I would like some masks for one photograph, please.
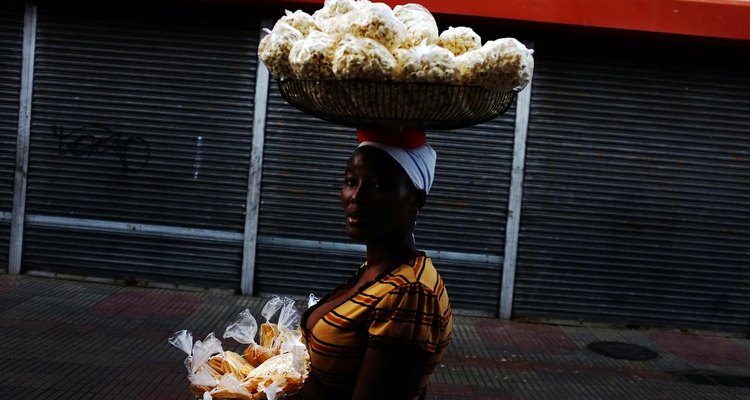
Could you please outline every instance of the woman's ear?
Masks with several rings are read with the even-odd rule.
[[[415,203],[417,212],[423,208],[425,204],[426,200],[426,192],[423,190],[416,189],[414,192]]]

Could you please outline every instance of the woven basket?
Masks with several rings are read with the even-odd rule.
[[[515,98],[515,92],[495,92],[479,87],[429,83],[386,82],[343,80],[312,80],[280,79],[277,84],[287,102],[313,116],[340,125],[356,127],[398,128],[402,127],[446,130],[463,128],[491,120],[507,111]]]

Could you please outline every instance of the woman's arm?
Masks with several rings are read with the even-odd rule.
[[[428,363],[429,353],[419,349],[391,343],[371,343],[366,350],[363,365],[354,389],[353,400],[409,399],[418,387]]]

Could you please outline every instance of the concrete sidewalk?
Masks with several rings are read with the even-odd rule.
[[[173,331],[187,328],[199,339],[213,331],[220,335],[227,324],[245,307],[258,316],[264,299],[217,292],[194,292],[132,287],[25,276],[0,275],[0,399],[92,399],[191,400],[183,364],[184,354],[166,342]],[[457,317],[454,340],[445,359],[433,378],[428,398],[434,400],[463,399],[680,399],[750,400],[750,340],[692,334],[663,330],[624,330],[522,323],[470,317]],[[624,357],[648,355],[646,349],[656,352],[657,358],[639,361],[612,358],[592,351],[588,345],[601,341]]]

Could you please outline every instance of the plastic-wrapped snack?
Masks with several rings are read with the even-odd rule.
[[[264,29],[268,34],[261,39],[259,44],[258,51],[259,58],[263,61],[273,76],[278,79],[291,76],[293,73],[289,61],[289,53],[295,42],[303,39],[302,33],[292,26],[286,23],[277,23],[272,30]]]
[[[394,16],[393,10],[389,6],[384,3],[370,3],[358,7],[346,15],[341,21],[341,28],[344,32],[353,34],[355,37],[372,39],[378,42],[384,46],[390,51],[400,46],[407,36],[406,28],[402,22]]]
[[[193,343],[192,334],[186,330],[182,330],[174,333],[169,339],[168,342],[186,353],[185,365],[188,371],[188,377],[193,393],[199,395],[207,391],[216,384],[223,371],[217,369],[208,361],[218,354],[223,354],[223,349],[220,341],[215,337],[214,333],[209,333],[203,341],[198,340]]]
[[[437,43],[438,45],[451,51],[456,56],[481,48],[481,38],[472,28],[460,26],[461,27],[450,27],[446,30],[440,33]]]
[[[275,24],[288,24],[296,29],[305,37],[313,31],[320,30],[314,18],[309,14],[301,10],[293,11],[285,10],[285,15],[278,20]]]
[[[330,35],[320,31],[312,31],[306,38],[295,43],[291,49],[289,55],[289,61],[295,77],[302,79],[328,79],[333,77],[333,57],[337,41]]]
[[[457,70],[455,57],[452,52],[439,46],[423,43],[418,46],[409,49],[405,51],[398,51],[399,74],[400,78],[407,82],[453,83],[457,83]]]
[[[335,29],[334,25],[337,19],[341,16],[346,14],[355,9],[355,0],[325,0],[322,8],[314,12],[312,16],[319,28],[325,32],[332,33]]]
[[[297,350],[283,353],[275,356],[262,364],[245,377],[242,383],[245,388],[252,393],[261,392],[265,392],[267,399],[280,392],[288,394],[294,393],[299,391],[308,375],[308,367],[309,363],[302,355],[302,353],[307,354],[303,347]]]
[[[413,3],[402,5],[398,5],[393,8],[393,12],[396,18],[400,20],[406,28],[407,36],[405,40],[402,44],[403,47],[410,47],[419,45],[424,42],[428,44],[436,44],[439,36],[439,30],[435,19],[431,13],[424,6]]]
[[[244,309],[238,316],[236,320],[227,327],[223,336],[225,338],[232,338],[238,342],[247,345],[243,353],[243,357],[251,366],[256,367],[268,359],[275,355],[271,349],[261,346],[254,341],[258,330],[257,322],[248,309]]]
[[[208,392],[218,385],[222,375],[206,365],[204,365],[197,370],[190,380],[190,388],[192,393],[197,396],[201,396],[206,392]]]
[[[279,333],[278,325],[270,321],[277,312],[282,309],[284,302],[280,297],[274,295],[265,304],[261,311],[261,315],[265,318],[265,322],[260,325],[260,335],[259,344],[266,348],[272,349],[275,354],[278,354],[277,349],[273,346]]]
[[[338,17],[347,13],[352,10],[356,7],[356,0],[325,0],[322,8],[314,12],[312,16],[315,20]]]
[[[461,83],[472,86],[482,86],[489,90],[498,91],[522,90],[532,77],[534,63],[532,55],[533,51],[529,49],[517,40],[513,38],[503,38],[487,42],[481,49],[468,52],[456,58]]]
[[[282,375],[291,371],[296,371],[293,353],[290,352],[277,355],[268,360],[255,369],[248,375],[248,379],[258,377],[267,377],[275,375]]]
[[[278,353],[297,352],[305,356],[305,360],[297,360],[301,363],[295,368],[302,371],[302,362],[310,361],[307,358],[306,346],[302,343],[302,332],[300,328],[301,317],[296,307],[294,299],[284,298],[283,300],[284,304],[281,309],[278,321],[278,327],[279,333],[277,339],[274,343],[274,348],[278,349]]]
[[[256,398],[243,386],[241,381],[233,374],[228,373],[221,377],[218,385],[208,393],[210,395],[210,399],[215,400],[223,399],[228,400],[252,400]]]
[[[225,351],[222,358],[222,368],[225,373],[231,373],[235,375],[238,379],[242,379],[254,370],[255,368],[251,365],[240,355],[234,352],[230,351]]]
[[[357,38],[348,36],[340,42],[339,46],[334,53],[333,66],[334,77],[341,79],[355,79],[384,81],[393,78],[397,67],[397,63],[395,58],[386,47],[374,40],[366,38]]]
[[[224,357],[224,353],[219,353],[214,355],[207,361],[206,366],[207,366],[220,375],[223,375],[225,371],[223,363]]]

